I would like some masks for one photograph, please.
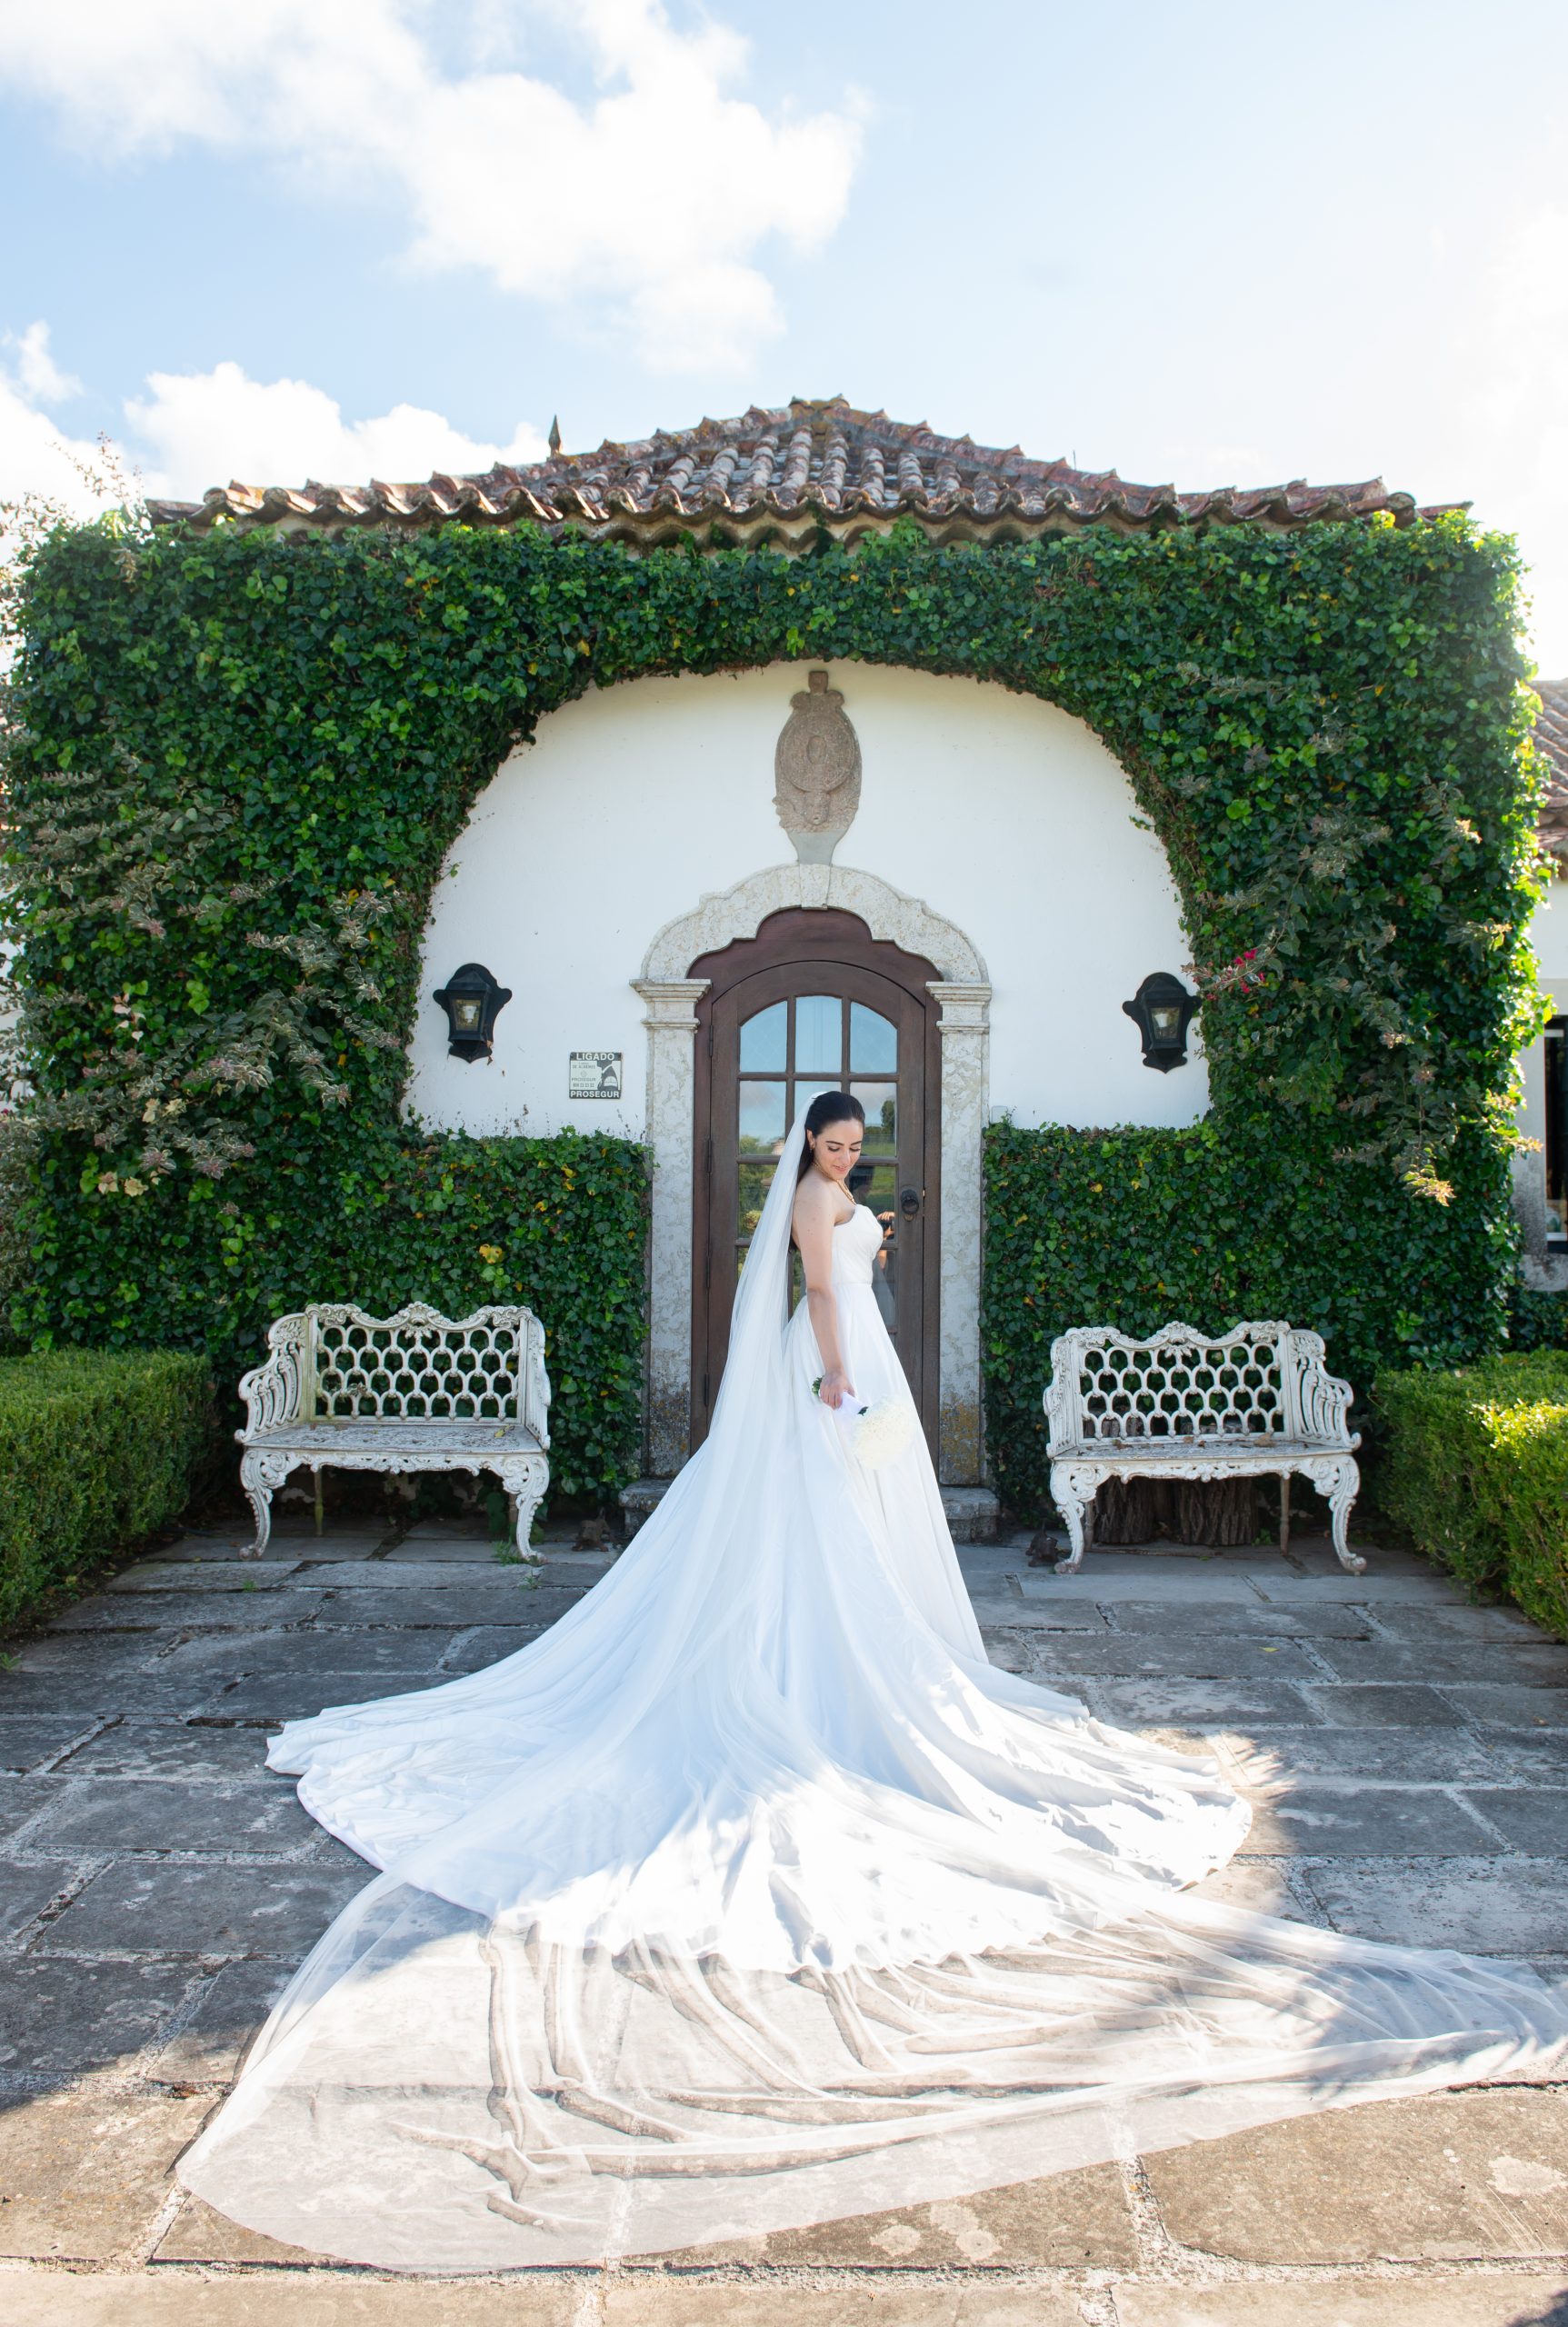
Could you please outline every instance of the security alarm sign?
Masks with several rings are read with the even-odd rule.
[[[574,1051],[570,1054],[569,1071],[569,1096],[573,1099],[619,1101],[623,1094],[623,1054],[605,1051]]]

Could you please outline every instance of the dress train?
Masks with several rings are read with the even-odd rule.
[[[383,1871],[323,1937],[267,2023],[234,2094],[182,2164],[186,2184],[227,2214],[290,2242],[357,2262],[422,2271],[539,2266],[676,2250],[980,2189],[1313,2110],[1485,2077],[1548,2075],[1568,2037],[1563,2002],[1525,1966],[1363,1942],[1183,1895],[1236,1850],[1250,1814],[1212,1765],[1104,1727],[1074,1699],[990,1666],[964,1591],[923,1440],[885,1469],[867,1470],[810,1387],[822,1369],[804,1304],[783,1325],[798,1130],[791,1135],[747,1262],[714,1432],[609,1574],[543,1638],[480,1674],[288,1725],[270,1751],[316,1819]],[[844,1356],[860,1398],[908,1394],[873,1290],[880,1228],[862,1208],[833,1237]]]

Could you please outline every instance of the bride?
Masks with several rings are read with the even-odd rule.
[[[1250,1813],[1212,1765],[1104,1727],[1073,1698],[990,1666],[960,1575],[931,1465],[874,1294],[880,1223],[847,1193],[864,1121],[853,1097],[824,1094],[786,1139],[745,1263],[713,1430],[614,1569],[545,1635],[482,1673],[287,1725],[268,1753],[320,1823],[381,1871],[320,1942],[278,2003],[232,2097],[183,2162],[186,2186],[253,2229],[354,2262],[425,2271],[557,2264],[671,2250],[974,2191],[1330,2106],[1498,2075],[1543,2075],[1568,2032],[1561,2003],[1527,1967],[1361,1942],[1193,1899],[1189,1889],[1235,1852]],[[786,1323],[793,1244],[807,1293]]]

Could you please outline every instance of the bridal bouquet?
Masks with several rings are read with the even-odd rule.
[[[892,1463],[904,1453],[915,1432],[915,1414],[910,1400],[895,1396],[857,1404],[852,1399],[844,1401],[835,1411],[835,1417],[847,1436],[852,1452],[865,1467],[875,1470]],[[814,1393],[821,1394],[820,1376],[813,1383]]]

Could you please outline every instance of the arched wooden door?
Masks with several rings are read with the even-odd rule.
[[[689,974],[712,980],[698,1007],[694,1244],[692,1443],[705,1437],[722,1373],[737,1276],[784,1136],[818,1092],[834,1087],[852,1091],[866,1110],[866,1138],[852,1192],[882,1217],[886,1233],[876,1292],[934,1454],[936,1446],[940,1138],[936,1010],[925,985],[940,974],[932,964],[872,935],[857,916],[833,910],[792,909],[769,916],[755,937],[699,958]]]

